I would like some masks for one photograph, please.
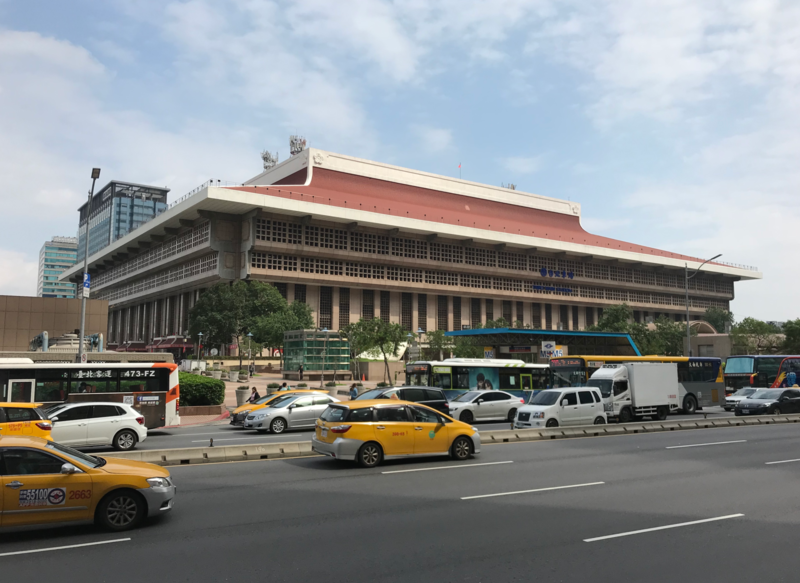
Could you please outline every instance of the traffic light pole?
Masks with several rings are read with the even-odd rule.
[[[100,168],[92,168],[92,185],[88,199],[86,215],[86,225],[84,245],[84,260],[83,277],[80,290],[81,296],[81,310],[80,329],[78,351],[76,360],[79,364],[84,361],[85,355],[84,348],[85,328],[86,302],[88,295],[87,281],[88,277],[89,240],[91,208],[95,183],[100,174]]]

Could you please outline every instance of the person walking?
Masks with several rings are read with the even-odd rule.
[[[351,400],[355,400],[358,396],[358,388],[357,386],[354,382],[351,386],[349,391]]]
[[[253,386],[251,390],[251,394],[247,400],[247,402],[252,403],[254,403],[261,398],[255,386]]]
[[[255,363],[256,362],[252,361],[249,367],[249,373],[251,377],[254,376],[255,372]]]
[[[304,372],[304,368],[302,364],[300,364],[298,370],[299,376],[299,380],[302,381],[303,379]]]

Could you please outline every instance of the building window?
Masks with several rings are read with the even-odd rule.
[[[569,307],[566,305],[561,305],[559,308],[559,315],[561,327],[562,330],[570,330],[569,323]]]
[[[531,327],[534,329],[541,329],[541,304],[537,302],[531,303]]]
[[[597,321],[599,324],[599,321],[603,318],[603,314],[604,310],[601,306],[600,308],[597,308]]]
[[[448,297],[440,294],[437,298],[437,330],[448,331]]]
[[[510,300],[503,300],[503,312],[502,317],[507,322],[509,326],[513,326],[512,303]]]
[[[339,295],[339,329],[345,328],[350,322],[350,288],[340,288]]]
[[[595,324],[594,319],[594,308],[590,307],[585,307],[585,327],[587,328]]]
[[[413,294],[404,292],[401,296],[401,324],[404,330],[411,331],[413,327]]]
[[[519,301],[516,304],[516,318],[515,325],[516,327],[516,322],[520,322],[521,326],[524,326],[524,306],[523,302]]]
[[[486,301],[485,299],[486,305],[486,320],[487,322],[495,320],[494,319],[494,312],[493,314],[494,301],[491,299],[487,299]]]
[[[580,329],[579,322],[579,310],[578,306],[573,306],[572,309],[572,321],[573,321],[571,329],[574,330],[578,330]]]
[[[462,330],[462,298],[459,296],[455,296],[453,299],[453,330]]]
[[[390,322],[390,291],[380,291],[380,318],[385,322]]]
[[[332,287],[326,286],[320,286],[319,319],[319,326],[324,329],[326,328],[330,330],[332,327]]]
[[[299,302],[306,303],[306,299],[307,289],[305,284],[295,284],[294,293],[294,300]]]
[[[362,318],[365,320],[372,320],[374,317],[374,290],[362,290]]]
[[[422,329],[423,332],[427,332],[427,294],[418,294],[418,328]]]
[[[278,282],[280,283],[274,283],[272,284],[279,292],[284,299],[287,299],[287,285],[286,283],[282,283]]]
[[[553,330],[552,311],[552,304],[545,304],[545,330]]]
[[[470,321],[472,329],[480,328],[482,323],[481,312],[481,299],[477,298],[471,298],[470,302],[471,304],[471,317]]]

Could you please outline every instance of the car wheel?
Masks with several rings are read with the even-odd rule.
[[[134,528],[142,521],[145,513],[145,502],[139,494],[129,490],[120,490],[110,494],[103,499],[98,506],[95,515],[95,520],[97,524],[106,529],[114,531],[122,531]]]
[[[472,423],[474,420],[474,416],[472,412],[467,410],[467,411],[462,412],[460,415],[459,420],[465,423]]]
[[[507,420],[510,422],[513,422],[516,416],[517,410],[516,408],[513,408],[509,411]]]
[[[380,464],[383,458],[383,451],[379,444],[373,442],[369,442],[361,446],[357,455],[357,460],[360,465],[365,468],[373,468]]]
[[[695,398],[691,395],[687,395],[684,399],[683,404],[683,414],[692,414],[696,413],[697,409],[697,402]]]
[[[472,445],[470,440],[466,437],[460,435],[453,443],[450,452],[451,459],[462,461],[468,459],[472,454]]]
[[[655,418],[658,420],[662,421],[667,419],[668,413],[668,408],[664,406],[662,406],[657,408]]]
[[[604,418],[600,416],[599,416],[595,418],[593,424],[596,425],[602,425],[606,424],[606,422]]]
[[[286,429],[286,422],[281,418],[277,418],[272,420],[270,424],[270,431],[275,434],[279,434],[283,433]]]
[[[546,423],[546,427],[552,427],[550,428],[558,427],[559,425],[558,421],[556,419],[552,418],[548,419]]]
[[[130,430],[122,430],[116,434],[113,440],[113,448],[119,451],[128,451],[134,449],[138,440],[136,434]]]
[[[630,423],[633,419],[633,415],[629,407],[625,407],[620,411],[618,419],[618,423]]]
[[[769,414],[774,415],[781,415],[781,411],[779,407],[778,406],[774,406]]]

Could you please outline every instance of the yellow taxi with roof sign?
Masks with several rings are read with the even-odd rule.
[[[286,391],[280,391],[261,398],[252,403],[246,403],[236,408],[231,414],[231,419],[230,424],[236,426],[243,426],[247,415],[251,412],[271,405],[278,398],[299,393],[312,393],[327,394],[327,392],[313,389],[294,389]]]
[[[465,460],[480,452],[480,435],[476,428],[445,415],[425,405],[404,401],[379,399],[375,400],[353,401],[331,404],[321,415],[316,424],[315,434],[312,438],[312,449],[318,453],[338,459],[357,461],[362,467],[375,467],[385,459],[416,456],[448,455],[457,460]]]
[[[39,403],[0,403],[0,436],[25,436],[40,437],[51,441],[52,423],[48,420]]]
[[[2,484],[0,499],[0,527],[55,524],[63,522],[92,520],[99,525],[113,531],[121,531],[135,527],[145,518],[163,514],[172,509],[176,489],[167,470],[159,466],[132,460],[91,456],[55,442],[36,437],[16,436],[1,436],[0,441],[0,480]]]

